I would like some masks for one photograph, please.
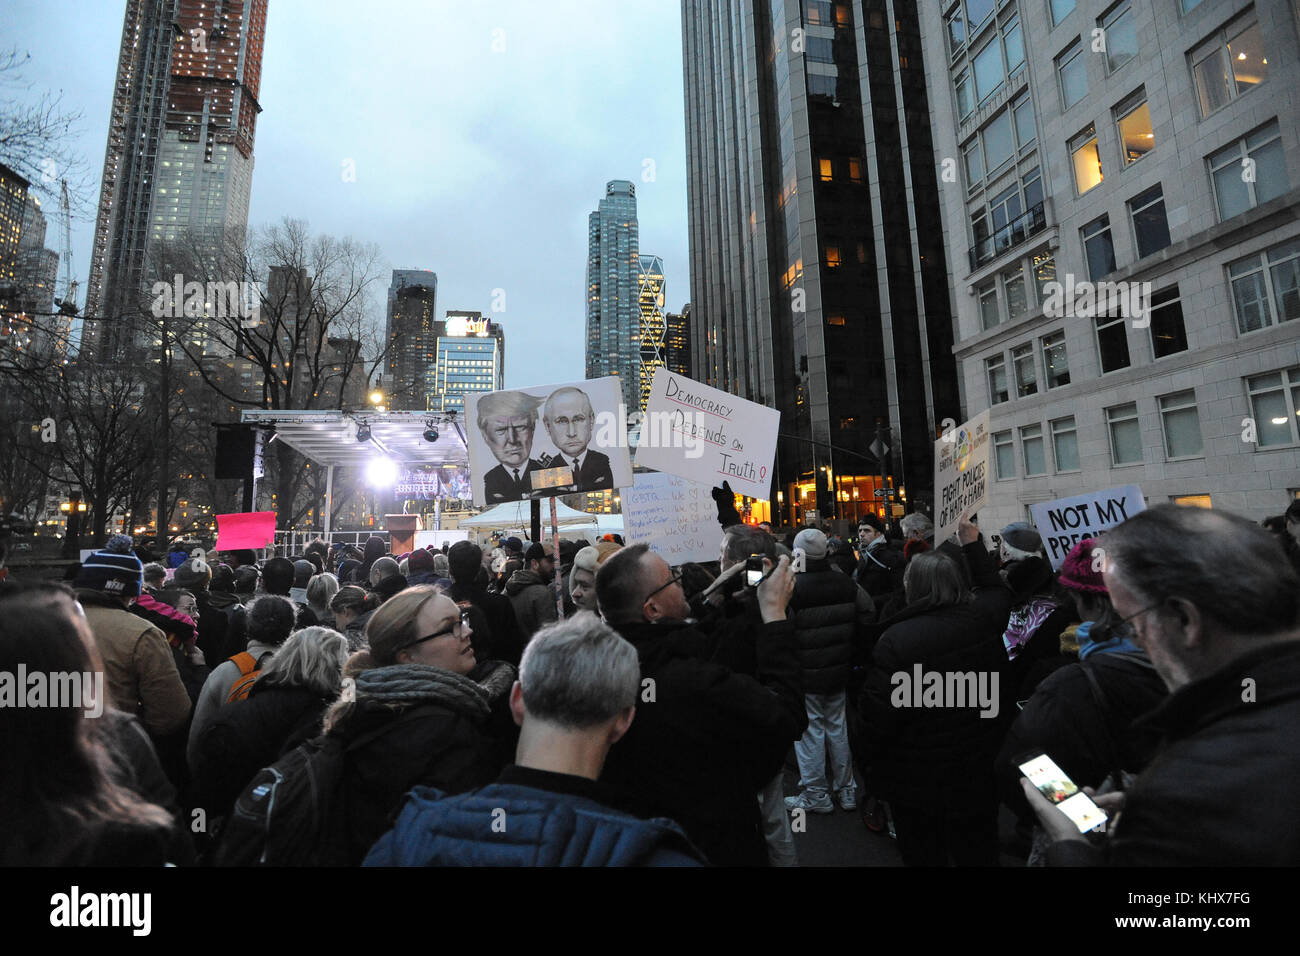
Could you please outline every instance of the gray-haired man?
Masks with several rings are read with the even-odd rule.
[[[654,866],[697,865],[702,859],[678,826],[665,818],[645,820],[611,809],[611,799],[598,781],[607,753],[632,724],[641,679],[637,651],[593,613],[585,612],[540,631],[526,647],[510,699],[512,715],[521,728],[515,764],[505,769],[497,782],[478,791],[446,798],[428,786],[415,788],[392,829],[377,842],[364,863],[370,866]]]

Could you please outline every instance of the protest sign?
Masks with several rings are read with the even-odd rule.
[[[227,551],[247,549],[259,549],[271,545],[274,540],[276,513],[272,511],[247,513],[221,514],[216,515],[218,533],[215,549],[219,551]]]
[[[661,367],[656,371],[642,424],[636,459],[637,465],[666,472],[713,487],[728,481],[734,492],[763,499],[769,496],[781,412],[694,381]]]
[[[1107,529],[1119,524],[1146,508],[1139,485],[1127,485],[1038,504],[1031,505],[1032,519],[1040,534],[1053,569],[1059,571],[1066,556],[1078,541],[1090,537],[1094,538]]]
[[[703,562],[718,560],[721,537],[710,487],[666,473],[643,473],[635,475],[634,486],[622,490],[622,506],[627,544],[645,542],[669,564],[676,565],[692,561]]]
[[[935,478],[936,524],[935,545],[941,544],[955,533],[961,520],[969,517],[988,501],[988,471],[990,447],[989,423],[991,414],[986,411],[939,437],[935,444]]]
[[[628,447],[626,418],[619,378],[611,376],[579,382],[467,395],[465,417],[474,504],[482,506],[582,492],[611,491],[632,484],[632,470]]]

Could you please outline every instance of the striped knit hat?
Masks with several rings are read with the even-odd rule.
[[[143,584],[143,564],[132,551],[133,540],[128,536],[119,534],[110,538],[103,550],[92,553],[82,565],[74,581],[75,587],[100,591],[121,597],[139,597]]]

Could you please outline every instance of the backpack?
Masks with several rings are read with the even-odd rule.
[[[227,659],[232,662],[239,668],[240,676],[231,687],[226,700],[227,703],[246,700],[251,689],[266,661],[272,656],[272,652],[268,652],[255,659],[252,654],[244,651]]]
[[[423,708],[414,707],[396,719],[349,742],[337,734],[327,734],[304,743],[257,774],[236,801],[218,837],[212,863],[217,866],[355,866],[349,846],[344,789],[347,753],[361,748],[404,723],[423,716]]]

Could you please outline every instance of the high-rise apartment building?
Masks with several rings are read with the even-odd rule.
[[[991,409],[994,473],[983,523],[990,526],[1024,518],[1031,503],[1134,483],[1151,503],[1177,501],[1222,507],[1253,517],[1280,513],[1300,486],[1300,286],[1300,10],[1289,0],[954,0],[921,6],[937,154],[943,170],[944,228],[953,275],[957,345],[966,412]]]
[[[668,313],[665,317],[665,338],[664,361],[669,371],[688,377],[693,377],[693,368],[691,360],[691,306],[688,302],[679,313]]]
[[[640,304],[640,262],[635,187],[630,181],[610,181],[606,187],[606,195],[589,218],[587,273],[586,378],[595,378],[615,374],[620,375],[625,405],[630,409],[639,408],[640,398],[641,321]]]
[[[427,408],[431,412],[454,413],[463,420],[466,394],[477,392],[495,391],[504,388],[504,331],[501,325],[483,317],[480,312],[448,311],[445,320],[436,323],[436,362],[432,370],[433,378]]]
[[[174,240],[197,252],[206,279],[239,279],[219,275],[222,243],[243,241],[248,213],[267,0],[127,0],[93,248],[90,278],[82,350],[92,356],[117,357],[134,341],[120,318],[137,310],[141,288],[150,284],[149,257],[152,244]]]
[[[62,358],[66,351],[69,317],[55,314],[54,296],[59,260],[58,252],[45,248],[47,223],[38,197],[30,193],[28,181],[7,167],[0,165],[0,347],[25,354],[41,361]]]
[[[388,310],[385,340],[388,348],[386,386],[388,390],[390,406],[396,410],[425,410],[434,392],[434,369],[437,351],[436,317],[437,275],[428,270],[394,270],[388,293]]]
[[[936,170],[915,3],[910,0],[683,0],[694,377],[782,412],[771,504],[786,522],[801,523],[813,515],[854,519],[867,511],[885,512],[880,473],[905,495],[904,504],[932,506],[933,441],[944,418],[958,416],[958,396]],[[890,452],[882,463],[869,451],[878,436]]]
[[[656,370],[665,364],[666,319],[663,307],[665,300],[665,280],[662,260],[659,256],[638,256],[638,303],[639,317],[638,340],[638,401],[637,410],[644,411]]]

